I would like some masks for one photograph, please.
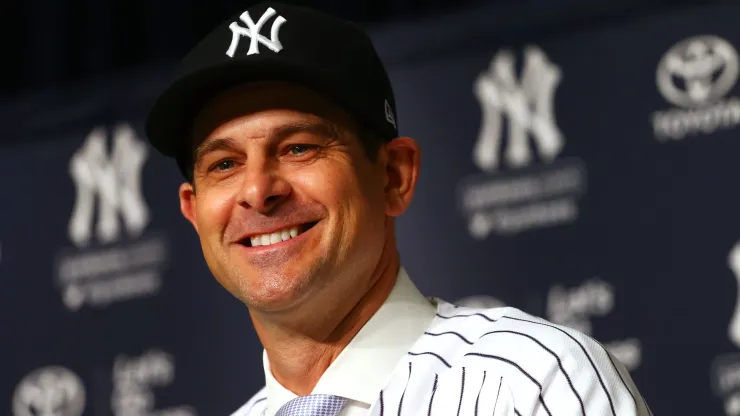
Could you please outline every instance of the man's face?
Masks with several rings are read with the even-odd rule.
[[[219,282],[235,296],[251,307],[266,311],[288,308],[335,282],[370,274],[378,262],[388,237],[386,185],[388,181],[383,150],[376,162],[371,162],[356,136],[348,115],[320,96],[306,89],[288,84],[262,83],[240,87],[226,92],[207,105],[194,122],[195,151],[194,188],[183,183],[180,193],[182,211],[197,229],[208,266]]]

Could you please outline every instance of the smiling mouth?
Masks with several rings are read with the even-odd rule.
[[[270,245],[279,243],[296,237],[307,231],[317,224],[318,221],[285,228],[271,233],[255,235],[244,239],[239,243],[247,247],[269,246]]]

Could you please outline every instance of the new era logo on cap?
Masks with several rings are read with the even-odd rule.
[[[250,47],[246,55],[259,54],[259,44],[263,44],[271,50],[277,53],[281,51],[283,47],[279,39],[279,32],[281,27],[287,20],[282,16],[278,16],[273,22],[270,34],[270,39],[268,39],[260,33],[263,27],[277,12],[270,6],[255,24],[247,10],[240,15],[240,20],[246,24],[246,28],[242,26],[236,20],[228,26],[232,33],[232,37],[231,42],[226,52],[226,55],[233,58],[242,37],[250,37]]]
[[[395,127],[393,128],[397,128],[395,118],[393,114],[393,111],[387,99],[385,101],[385,116],[387,121]]]

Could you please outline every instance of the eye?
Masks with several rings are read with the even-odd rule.
[[[212,166],[209,170],[210,171],[224,171],[234,167],[234,163],[236,163],[232,160],[227,159],[218,162],[213,165]]]
[[[301,156],[308,152],[316,147],[317,146],[309,145],[305,145],[293,144],[295,145],[290,145],[287,149],[287,153],[291,155],[292,156]]]

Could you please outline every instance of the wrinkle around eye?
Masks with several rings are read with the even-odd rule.
[[[322,146],[313,144],[307,144],[297,143],[288,145],[283,153],[287,156],[293,158],[300,158],[315,154],[321,151]],[[293,150],[298,148],[303,149],[303,151],[298,154],[293,153]]]
[[[208,172],[217,171],[223,172],[232,169],[236,164],[236,162],[232,159],[223,159],[213,164],[208,168]],[[219,169],[220,166],[226,164],[231,164],[230,166],[226,167],[223,169]]]

